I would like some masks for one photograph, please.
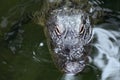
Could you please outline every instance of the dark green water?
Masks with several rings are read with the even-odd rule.
[[[48,50],[47,44],[44,32],[43,31],[43,27],[40,26],[31,21],[27,24],[23,25],[19,30],[16,37],[14,37],[9,41],[9,45],[5,39],[8,37],[4,35],[10,31],[11,25],[15,23],[18,19],[20,19],[22,14],[27,13],[33,12],[40,8],[39,0],[32,0],[34,1],[30,0],[24,1],[26,0],[1,0],[0,3],[0,80],[100,80],[101,72],[100,74],[101,71],[94,69],[92,69],[88,68],[84,73],[76,75],[77,76],[69,76],[62,73],[56,69],[55,65],[54,65]],[[104,0],[105,3],[102,5],[101,6],[105,7],[118,12],[120,11],[120,4],[119,6],[120,0]],[[119,26],[116,27],[120,30]],[[111,79],[106,79],[109,80],[113,80]],[[109,28],[112,29],[112,27]],[[118,22],[117,25],[119,22],[118,20]],[[112,79],[115,80],[117,79]]]

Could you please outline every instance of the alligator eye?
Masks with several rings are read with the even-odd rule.
[[[80,27],[80,34],[83,34],[84,32],[84,25],[83,23]]]
[[[61,35],[62,33],[62,32],[59,26],[56,26],[55,31],[57,35]]]

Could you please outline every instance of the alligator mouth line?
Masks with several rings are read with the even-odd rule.
[[[77,62],[70,62],[65,64],[65,69],[64,67],[65,70],[64,71],[68,74],[76,74],[80,72],[84,69],[85,65],[86,64],[82,64]]]

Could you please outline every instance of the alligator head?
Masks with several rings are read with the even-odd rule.
[[[47,21],[47,31],[49,39],[49,41],[52,53],[53,59],[58,68],[62,71],[67,73],[76,74],[79,72],[81,72],[84,68],[86,64],[87,54],[86,49],[85,51],[85,46],[90,42],[92,33],[91,24],[89,14],[81,10],[75,9],[69,8],[71,9],[64,8],[62,9],[58,9],[54,10],[51,12],[49,17]]]

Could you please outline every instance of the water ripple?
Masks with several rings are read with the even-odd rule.
[[[120,39],[120,32],[118,31],[111,30],[107,30],[102,28],[97,28],[99,27],[92,29],[94,30],[94,34],[96,38],[97,42],[96,40],[94,44],[93,42],[93,46],[96,47],[97,51],[97,53],[94,53],[98,55],[96,56],[95,56],[93,61],[96,66],[102,70],[101,80],[119,80],[120,78],[120,43],[119,45]]]

